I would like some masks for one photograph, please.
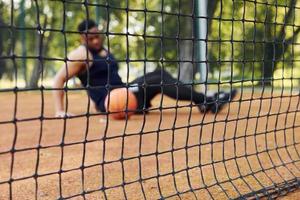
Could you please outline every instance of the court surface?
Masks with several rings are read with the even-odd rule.
[[[180,109],[168,108],[176,106],[176,101],[164,97],[162,101],[163,110],[154,109],[147,115],[134,115],[128,121],[106,120],[106,115],[86,115],[88,99],[84,92],[68,92],[68,104],[70,112],[82,116],[65,120],[53,118],[54,113],[51,92],[18,92],[17,97],[17,108],[15,113],[15,94],[11,92],[0,92],[0,199],[7,199],[10,195],[14,199],[47,199],[56,199],[60,196],[73,199],[84,199],[80,194],[85,190],[86,199],[144,199],[157,199],[161,197],[169,197],[169,199],[224,199],[233,198],[282,183],[288,183],[300,177],[300,133],[299,95],[293,94],[292,98],[287,90],[285,93],[266,91],[263,95],[265,99],[261,99],[261,90],[256,90],[253,94],[250,90],[239,94],[235,101],[228,106],[217,115],[211,114],[201,115],[195,107],[189,107],[190,102],[178,102]],[[152,103],[154,108],[158,108],[162,98],[158,95]],[[281,199],[297,199],[299,192],[295,192]],[[8,181],[13,180],[11,184],[12,194],[10,194]],[[10,153],[14,145],[14,156]],[[17,121],[13,123],[15,116]],[[189,192],[193,188],[195,192]]]

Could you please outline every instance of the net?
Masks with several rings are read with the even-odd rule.
[[[248,199],[266,197],[272,199],[289,193],[299,188],[300,166],[299,147],[300,137],[299,92],[300,75],[299,66],[299,2],[295,0],[266,1],[234,0],[189,1],[185,0],[117,1],[91,0],[13,1],[0,1],[0,199]],[[144,95],[136,97],[139,104],[136,110],[125,109],[101,112],[96,111],[93,104],[104,106],[104,102],[95,102],[99,91],[110,94],[113,89],[126,88],[126,93],[118,97],[119,102],[131,92]],[[74,55],[74,51],[84,41],[79,38],[100,36],[106,50],[104,55],[85,50]],[[99,72],[76,73],[80,79],[68,77],[76,63],[84,63],[85,69],[94,66],[106,66]],[[64,91],[63,106],[67,113],[57,117],[53,97],[59,91]],[[87,24],[83,27],[84,31],[78,31],[77,26],[81,20],[94,19],[100,32],[92,33]],[[66,69],[65,79],[70,78],[62,88],[53,86],[57,72]],[[104,73],[104,83],[94,85],[94,74]],[[117,70],[123,82],[114,83],[113,75]],[[123,112],[124,120],[116,120],[112,115]],[[93,39],[87,42],[87,46],[94,44]],[[128,109],[130,98],[125,98]],[[138,113],[130,116],[133,111]]]

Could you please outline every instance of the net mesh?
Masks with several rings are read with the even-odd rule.
[[[273,199],[299,188],[300,167],[299,146],[300,136],[299,93],[299,35],[300,30],[299,13],[300,6],[297,0],[264,1],[236,0],[188,1],[184,0],[120,1],[91,1],[76,0],[35,1],[14,0],[0,2],[0,171],[0,199],[246,199],[266,197]],[[91,89],[104,88],[109,91],[117,85],[109,84],[99,86],[82,86],[77,79],[69,79],[63,88],[52,87],[54,76],[61,67],[66,68],[68,63],[80,61],[68,59],[68,53],[80,45],[77,24],[84,19],[96,19],[105,47],[119,64],[119,72],[125,84],[118,86],[126,88],[127,92],[138,85],[131,83],[136,77],[144,77],[138,86],[142,90],[153,87],[160,88],[160,93],[153,95],[150,108],[145,103],[139,109],[139,115],[128,116],[128,109],[123,120],[113,120],[110,112],[95,112],[91,97],[85,93]],[[238,95],[224,106],[218,113],[199,112],[199,105],[193,101],[193,90],[201,91],[205,96],[202,106],[209,105],[207,100],[214,92],[229,91],[238,90]],[[64,108],[74,116],[55,117],[52,92],[63,90],[64,94]],[[145,76],[157,68],[161,69],[158,82],[148,83]],[[180,101],[179,94],[183,86],[190,94],[190,100]],[[164,72],[172,75],[173,82],[166,82]],[[222,99],[215,97],[212,105],[223,104]],[[169,88],[175,88],[174,96],[166,95]],[[106,57],[105,61],[109,69],[111,60]],[[90,59],[83,60],[88,65]]]

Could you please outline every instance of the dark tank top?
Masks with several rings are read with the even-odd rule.
[[[98,110],[105,112],[104,101],[109,89],[120,87],[124,85],[118,73],[118,65],[114,58],[112,54],[108,54],[104,57],[99,55],[99,52],[90,51],[93,57],[93,62],[89,69],[79,74],[78,76],[83,86],[87,88],[88,95],[90,96],[92,100],[96,103]]]

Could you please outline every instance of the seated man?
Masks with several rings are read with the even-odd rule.
[[[78,26],[78,30],[80,33],[81,45],[71,52],[69,53],[67,63],[59,70],[54,79],[53,89],[59,89],[63,88],[66,81],[75,76],[79,78],[83,86],[86,87],[88,94],[93,101],[98,111],[105,112],[106,110],[104,101],[108,92],[107,87],[111,89],[125,86],[118,73],[118,64],[111,53],[106,50],[103,46],[104,37],[101,36],[96,24],[93,20],[83,20]],[[175,99],[182,100],[191,100],[198,106],[200,111],[211,111],[215,113],[217,112],[236,95],[236,90],[234,90],[229,93],[222,92],[214,95],[214,97],[208,97],[201,93],[194,91],[192,87],[184,85],[175,79],[167,72],[158,68],[158,69],[134,80],[130,85],[137,85],[133,92],[137,99],[138,104],[137,113],[145,113],[151,105],[151,101],[155,95],[161,93]],[[63,104],[64,90],[53,90],[56,117],[62,117],[70,115],[65,112]]]

